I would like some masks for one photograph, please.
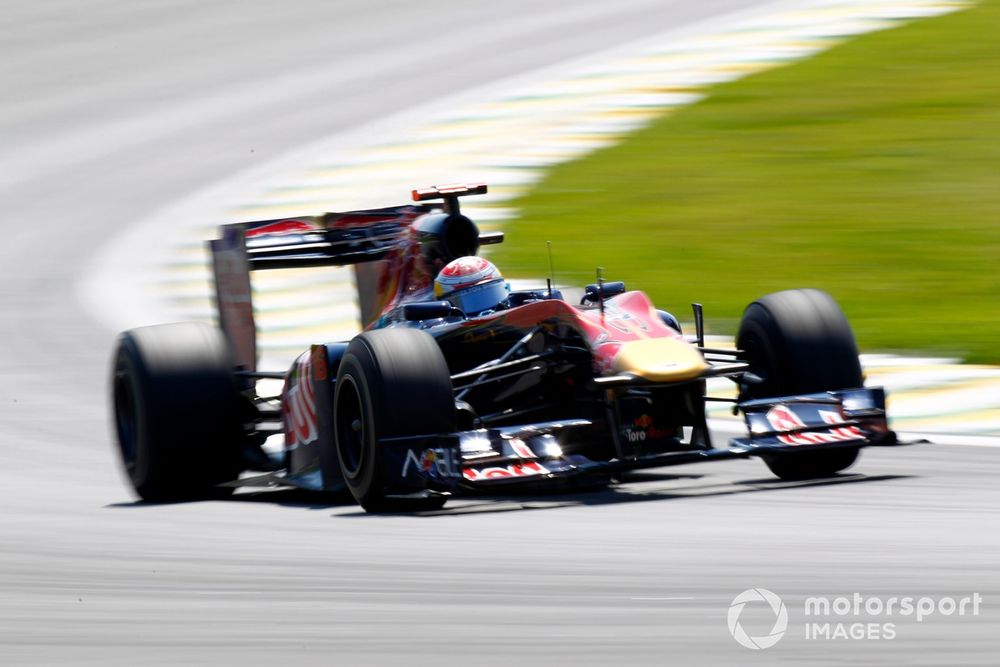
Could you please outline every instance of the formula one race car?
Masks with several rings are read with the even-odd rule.
[[[645,294],[602,279],[584,288],[579,303],[569,303],[552,284],[512,291],[491,262],[476,256],[481,245],[501,243],[502,232],[482,233],[459,209],[459,196],[487,192],[484,184],[414,190],[414,202],[442,200],[444,205],[424,204],[226,225],[219,240],[210,241],[221,330],[196,322],[137,328],[121,334],[114,358],[112,388],[117,438],[125,468],[138,495],[151,502],[214,497],[245,485],[283,485],[323,491],[347,490],[368,511],[440,507],[450,494],[528,485],[572,487],[610,481],[631,470],[719,459],[759,457],[783,480],[829,476],[853,464],[862,446],[897,444],[887,424],[884,390],[864,387],[854,336],[841,310],[827,293],[806,289],[780,292],[755,300],[745,311],[733,350],[705,347],[701,306],[694,304],[695,336],[685,338],[674,316],[656,309]],[[313,344],[285,372],[259,371],[250,275],[256,270],[353,264],[364,330],[350,341]],[[748,434],[719,447],[711,442],[705,409],[706,397],[706,379],[727,377],[739,387],[732,406],[745,418]],[[280,396],[260,395],[261,380],[283,380]],[[282,451],[263,446],[271,435],[284,435]]]

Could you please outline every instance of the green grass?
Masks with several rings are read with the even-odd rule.
[[[592,281],[595,266],[603,266],[607,280],[622,279],[685,319],[692,300],[704,303],[710,331],[732,334],[748,301],[773,290],[809,286],[828,290],[843,305],[863,350],[904,350],[956,355],[971,361],[1000,363],[1000,2],[996,0],[957,13],[859,37],[808,60],[713,88],[706,100],[662,118],[613,147],[553,169],[543,182],[514,204],[521,216],[506,226],[508,240],[492,256],[507,274],[521,277],[548,275],[544,240],[552,239],[558,281],[575,284]]]

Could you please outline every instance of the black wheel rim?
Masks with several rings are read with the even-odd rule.
[[[359,389],[351,376],[344,376],[339,382],[337,403],[335,407],[336,433],[338,452],[344,474],[353,479],[360,473],[364,462],[366,431],[365,417]]]

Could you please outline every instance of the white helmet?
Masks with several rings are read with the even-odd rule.
[[[447,300],[468,315],[472,315],[495,309],[508,298],[508,289],[502,275],[495,265],[483,258],[476,256],[465,256],[449,262],[439,273],[434,282],[434,293],[437,298]]]

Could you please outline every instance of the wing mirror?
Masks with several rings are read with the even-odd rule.
[[[453,316],[464,317],[464,313],[460,309],[456,308],[448,301],[431,301],[425,302],[412,303],[404,305],[402,309],[404,319],[408,321],[419,321],[449,317]]]
[[[623,293],[627,290],[624,281],[614,281],[597,284],[590,284],[585,286],[585,293],[581,301],[581,305],[596,303],[602,299],[606,299]]]

